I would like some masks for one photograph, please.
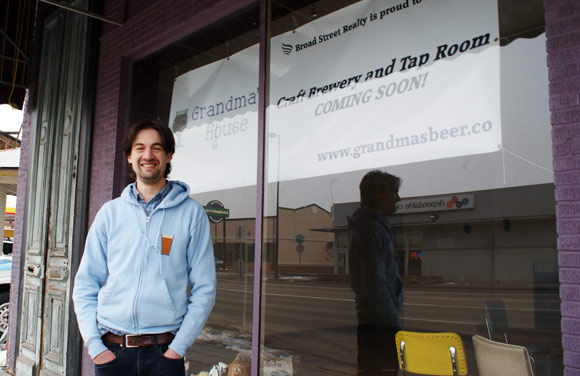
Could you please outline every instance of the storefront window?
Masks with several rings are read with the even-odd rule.
[[[562,361],[554,193],[542,1],[420,0],[383,1],[371,0],[272,0],[268,88],[259,87],[259,10],[257,5],[134,64],[131,118],[153,117],[169,122],[178,143],[171,178],[183,180],[191,187],[191,196],[205,206],[210,218],[218,277],[218,298],[205,330],[187,354],[191,374],[214,369],[217,375],[249,375],[253,315],[261,314],[260,375],[353,375],[382,356],[370,350],[382,348],[376,337],[365,335],[365,325],[378,323],[377,292],[371,278],[383,272],[392,287],[398,273],[404,293],[397,289],[397,326],[389,318],[377,327],[419,332],[450,332],[459,334],[465,348],[469,374],[477,375],[473,335],[524,345],[533,353],[537,375],[562,374]],[[389,244],[376,247],[363,224],[356,230],[361,207],[360,180],[375,169],[400,177],[400,185],[380,185],[391,194],[364,203],[369,213],[385,213],[389,226],[379,236]],[[372,257],[365,265],[363,243],[383,250],[391,257],[382,260],[389,272],[387,276]],[[263,218],[256,218],[258,169],[264,164]],[[259,114],[266,114],[264,160],[258,160]],[[261,287],[261,311],[253,312],[254,287]],[[268,93],[268,108],[258,107],[261,92]],[[256,261],[261,261],[262,275],[253,276]],[[262,239],[256,239],[255,226],[262,226]],[[261,260],[254,253],[261,241]]]
[[[525,344],[534,356],[537,374],[560,374],[562,361],[553,179],[542,2],[480,1],[366,1],[353,2],[320,1],[296,4],[291,1],[271,1],[293,12],[272,22],[270,92],[268,113],[266,218],[280,218],[274,232],[279,244],[272,271],[264,283],[263,374],[269,374],[272,361],[289,374],[328,375],[352,375],[371,364],[384,367],[384,345],[363,333],[366,324],[396,326],[382,316],[377,287],[370,285],[378,269],[374,258],[352,255],[361,238],[356,229],[360,205],[359,184],[367,172],[381,169],[402,179],[395,213],[389,215],[393,256],[404,287],[403,303],[399,312],[401,329],[417,332],[452,332],[460,335],[465,347],[469,374],[478,374],[472,336],[477,335],[505,342],[504,334],[495,329],[504,324],[509,343]],[[369,251],[376,244],[367,239]]]

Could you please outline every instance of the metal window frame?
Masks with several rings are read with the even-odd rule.
[[[256,189],[256,209],[255,232],[254,267],[252,322],[251,371],[251,376],[258,376],[260,372],[260,357],[262,320],[262,256],[263,234],[264,184],[265,151],[266,131],[266,110],[268,106],[269,87],[270,41],[271,15],[271,0],[260,0],[259,9],[260,14],[259,37],[259,83],[258,130],[257,174]]]

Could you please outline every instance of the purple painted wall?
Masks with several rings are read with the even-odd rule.
[[[562,335],[565,372],[565,376],[580,375],[580,2],[576,0],[544,0],[545,9],[549,78],[550,102],[553,150],[553,164],[555,177],[557,212],[557,225],[562,307]]]

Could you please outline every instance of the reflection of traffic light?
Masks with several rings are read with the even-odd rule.
[[[419,251],[411,251],[409,255],[409,257],[411,260],[418,261],[422,259],[422,251],[418,250]]]

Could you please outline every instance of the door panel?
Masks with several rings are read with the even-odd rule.
[[[86,17],[68,13],[65,32],[64,49],[67,53],[62,65],[60,95],[60,110],[58,114],[58,125],[55,129],[54,151],[53,158],[55,165],[52,169],[49,230],[47,253],[46,291],[44,301],[43,355],[41,369],[41,375],[46,369],[61,375],[66,369],[66,341],[69,316],[68,304],[71,284],[69,271],[70,259],[69,245],[72,241],[72,234],[74,203],[76,188],[76,167],[81,106],[83,74],[85,41],[77,36],[86,34]]]
[[[21,322],[21,341],[20,354],[17,360],[17,371],[27,375],[65,375],[67,371],[66,362],[71,282],[69,245],[72,241],[73,216],[76,187],[76,175],[84,77],[87,20],[85,16],[61,9],[45,22],[39,86],[37,127],[32,139],[34,152],[31,159],[27,240],[25,262],[23,312]],[[80,7],[87,4],[87,0],[74,4]]]
[[[56,111],[58,95],[58,79],[48,81],[47,77],[59,78],[59,69],[62,56],[55,51],[62,51],[63,15],[59,15],[47,21],[44,32],[42,56],[52,57],[43,60],[40,76],[39,99],[37,126],[35,131],[31,166],[30,193],[30,203],[28,213],[28,219],[23,290],[23,310],[21,326],[21,345],[17,368],[23,374],[32,375],[37,373],[40,356],[42,317],[41,313],[44,290],[44,276],[46,247],[47,217],[51,180],[53,137],[53,130],[56,123]],[[29,360],[23,363],[22,357]]]

